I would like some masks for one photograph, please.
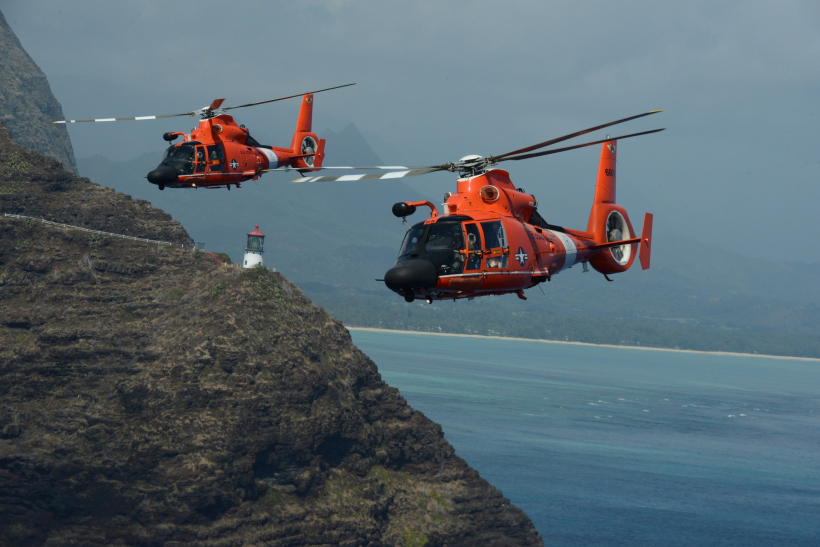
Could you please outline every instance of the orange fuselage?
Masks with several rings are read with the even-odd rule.
[[[203,120],[188,134],[178,132],[169,134],[174,137],[183,137],[183,141],[168,148],[159,167],[147,175],[148,180],[162,188],[229,187],[251,179],[256,180],[265,170],[283,167],[300,168],[308,171],[314,166],[321,166],[324,153],[324,141],[311,132],[312,110],[312,95],[305,95],[303,101],[298,122],[290,148],[264,146],[255,141],[244,126],[238,125],[230,115],[224,114]]]
[[[469,298],[492,294],[516,293],[523,298],[523,291],[549,279],[555,274],[579,264],[587,271],[587,264],[603,274],[621,273],[630,268],[637,254],[638,241],[646,245],[646,268],[650,233],[637,239],[625,210],[615,203],[614,142],[610,151],[604,147],[595,198],[586,231],[572,230],[549,224],[536,212],[536,198],[515,188],[507,172],[500,169],[491,169],[474,176],[459,178],[456,192],[445,195],[444,214],[440,216],[431,202],[406,203],[405,207],[430,206],[431,218],[412,227],[406,235],[397,264],[384,276],[387,286],[407,299],[424,298],[429,300]],[[647,214],[644,230],[651,229],[651,215]]]

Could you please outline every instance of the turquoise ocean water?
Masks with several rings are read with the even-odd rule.
[[[548,546],[662,545],[667,546],[820,546],[820,362],[569,345],[489,339],[352,331],[354,343],[376,362],[385,381],[398,389],[411,405],[442,425],[445,435],[459,455],[531,517]]]

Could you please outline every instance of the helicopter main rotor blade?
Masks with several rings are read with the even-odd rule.
[[[612,137],[592,142],[556,149],[540,152],[510,157],[506,157],[495,160],[498,162],[518,160],[531,158],[548,155],[604,143],[644,135],[655,133],[665,130],[665,128],[661,128],[659,129],[651,130],[622,136]]]
[[[292,171],[319,170],[380,170],[399,171],[422,170],[432,169],[439,170],[442,166],[324,166],[318,167],[290,167],[262,170],[262,172],[268,172],[281,171],[285,172]]]
[[[300,96],[307,94],[316,93],[356,85],[355,83],[333,87],[269,100],[230,107],[223,108],[219,108],[225,99],[217,99],[212,102],[210,106],[200,109],[184,113],[165,115],[116,118],[87,119],[81,120],[68,120],[54,121],[53,124],[60,124],[90,122],[140,121],[141,120],[150,120],[186,116],[194,116],[199,115],[203,117],[210,117],[218,111],[223,112],[234,109],[279,101]]]
[[[433,169],[424,169],[401,171],[394,171],[389,173],[379,174],[365,174],[351,175],[329,176],[303,177],[293,180],[292,183],[315,182],[338,181],[353,181],[368,180],[391,179],[417,176],[444,170],[439,168]],[[309,169],[303,169],[306,171]]]
[[[308,94],[313,94],[325,91],[356,85],[356,83],[352,83],[339,86],[301,93],[293,95],[269,100],[257,102],[234,106],[228,107],[221,109],[222,111],[226,111],[234,109],[252,106],[274,102],[296,97],[302,96]]]
[[[487,159],[494,161],[499,161],[503,158],[528,152],[567,140],[601,129],[629,121],[664,111],[662,110],[656,110],[645,113],[629,117],[580,131],[550,140],[498,156],[492,156]]]
[[[135,117],[115,118],[94,119],[76,120],[70,120],[54,121],[55,124],[79,123],[84,122],[103,122],[126,121],[132,121],[149,120],[160,119],[184,116],[191,116],[197,113],[195,112],[187,112],[178,114]]]

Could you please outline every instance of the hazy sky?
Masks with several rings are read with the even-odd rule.
[[[618,199],[639,226],[644,209],[655,213],[657,234],[682,233],[754,256],[811,262],[820,262],[820,246],[815,219],[820,197],[820,155],[814,138],[820,118],[820,2],[527,2],[237,1],[58,1],[0,0],[0,8],[22,43],[47,76],[68,118],[105,117],[175,113],[201,107],[220,96],[233,105],[355,81],[357,86],[316,96],[315,130],[338,129],[351,120],[368,136],[385,161],[421,164],[455,160],[468,153],[497,154],[583,128],[652,109],[667,112],[609,130],[614,135],[667,126],[662,134],[627,140],[619,148]],[[597,147],[508,165],[515,183],[536,194],[550,222],[584,229],[592,195],[599,151]],[[194,119],[177,118],[169,121],[90,124],[69,128],[78,158],[98,153],[120,161],[163,147],[162,132],[191,129]],[[299,103],[291,101],[234,112],[258,140],[272,144],[289,143]],[[436,198],[455,186],[450,174],[409,183]],[[268,179],[273,186],[289,179],[281,176]],[[761,270],[761,283],[776,283]]]

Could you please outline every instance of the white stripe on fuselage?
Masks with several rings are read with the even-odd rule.
[[[546,230],[560,240],[565,249],[566,255],[565,261],[562,270],[571,268],[575,263],[577,256],[577,247],[572,239],[564,233],[550,230]]]
[[[274,169],[279,165],[279,159],[277,154],[270,149],[262,148],[256,148],[257,151],[265,155],[268,160],[269,164],[269,168]]]

